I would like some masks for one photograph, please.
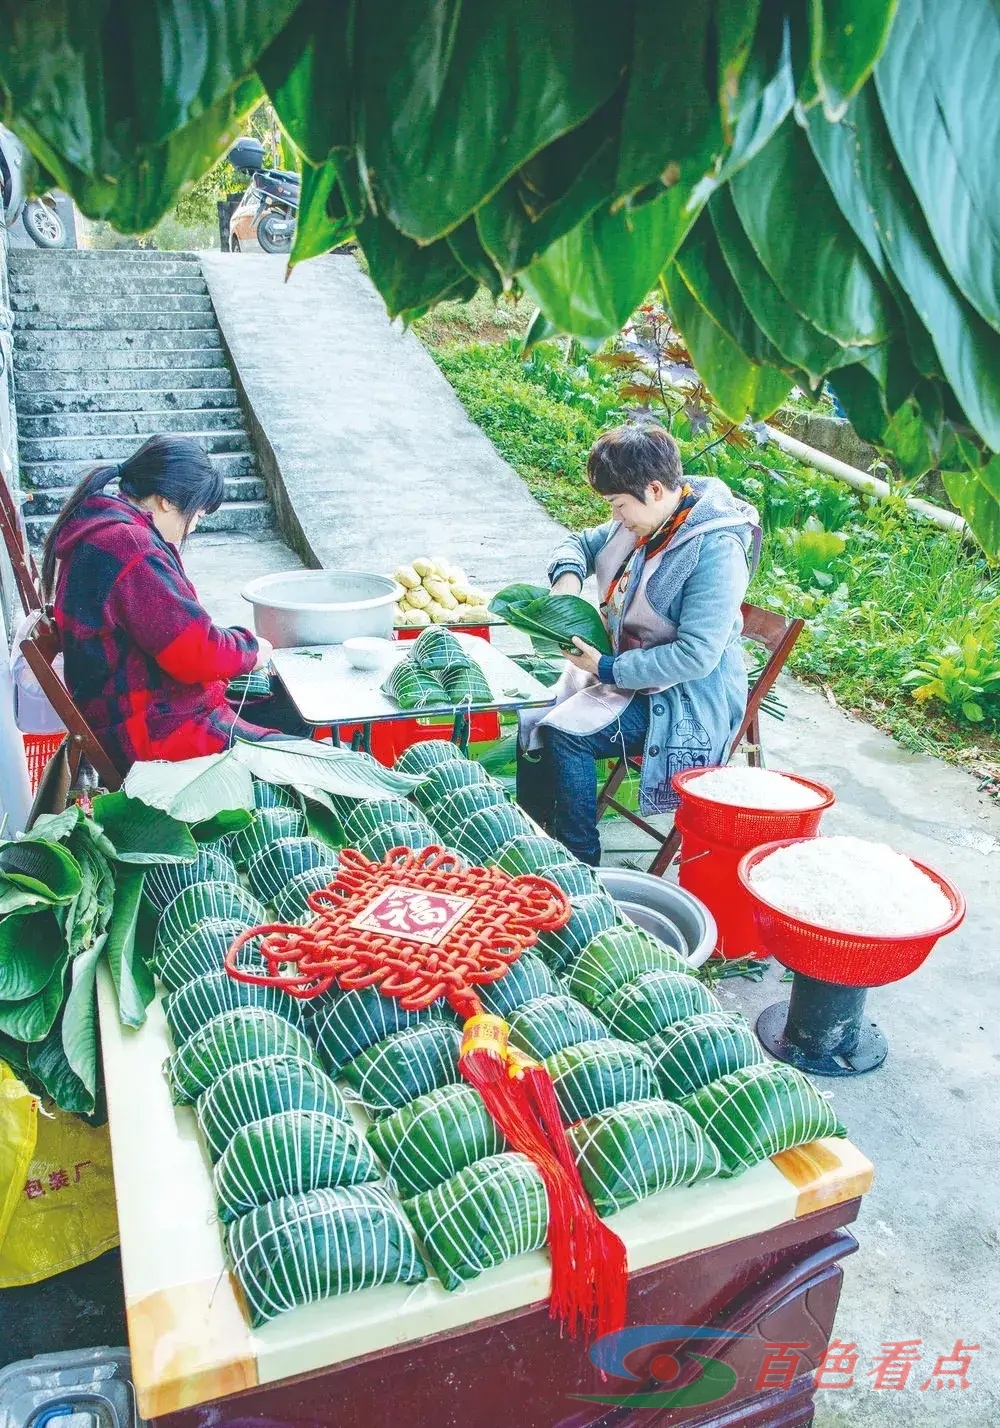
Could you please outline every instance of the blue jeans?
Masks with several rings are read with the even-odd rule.
[[[596,867],[600,865],[601,849],[598,828],[596,760],[643,753],[649,722],[649,696],[636,694],[621,716],[593,734],[573,734],[547,725],[540,730],[544,745],[536,756],[518,751],[517,798],[524,810],[582,861]]]

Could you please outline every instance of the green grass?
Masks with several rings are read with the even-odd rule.
[[[999,676],[998,615],[991,602],[1000,601],[1000,580],[976,549],[908,514],[901,502],[877,503],[796,462],[773,447],[738,449],[727,444],[699,457],[709,437],[693,438],[685,418],[673,423],[689,471],[719,476],[760,510],[766,534],[762,559],[749,598],[808,621],[791,663],[798,673],[823,685],[837,702],[893,733],[906,746],[966,759],[981,753],[986,770],[1000,749],[1000,693],[987,706],[988,717],[974,725],[962,714],[962,703],[918,703],[902,681],[920,660],[939,664],[947,644],[973,632]],[[626,416],[617,378],[589,359],[568,366],[561,349],[551,344],[525,363],[516,340],[428,344],[471,416],[521,476],[542,506],[566,526],[581,528],[607,519],[607,504],[590,490],[585,479],[586,455],[596,436]]]

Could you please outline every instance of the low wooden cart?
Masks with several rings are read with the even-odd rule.
[[[735,1178],[662,1193],[617,1215],[612,1223],[629,1248],[629,1325],[665,1326],[662,1342],[637,1349],[627,1360],[634,1377],[603,1377],[583,1346],[561,1336],[547,1312],[548,1260],[543,1252],[521,1256],[481,1276],[457,1293],[447,1293],[437,1281],[375,1288],[291,1311],[258,1330],[250,1329],[225,1260],[207,1159],[191,1109],[172,1107],[160,1066],[173,1048],[158,999],[141,1033],[121,1028],[107,973],[98,990],[133,1375],[141,1414],[160,1428],[408,1428],[571,1428],[600,1424],[799,1425],[812,1421],[813,1369],[823,1360],[842,1287],[839,1260],[857,1248],[849,1226],[872,1179],[872,1165],[849,1141],[824,1140],[780,1156]],[[736,1386],[716,1403],[681,1408],[582,1401],[577,1395],[615,1397],[666,1391],[703,1370],[684,1351],[676,1326],[713,1326],[735,1337],[690,1343],[691,1352],[720,1359],[736,1373]],[[757,1389],[769,1345],[800,1345],[791,1386]],[[670,1352],[686,1363],[675,1384],[663,1381]]]

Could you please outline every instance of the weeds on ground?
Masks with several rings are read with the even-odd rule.
[[[767,538],[749,597],[758,603],[807,620],[792,659],[793,669],[822,686],[830,699],[893,733],[908,748],[957,756],[990,779],[1000,753],[1000,577],[973,546],[910,515],[901,501],[877,502],[801,465],[770,445],[714,445],[681,410],[671,423],[690,473],[717,476],[759,509]],[[444,343],[433,354],[468,410],[548,512],[569,527],[580,528],[607,520],[607,506],[585,483],[586,454],[598,434],[635,411],[635,398],[623,397],[621,376],[600,361],[545,343],[524,361],[519,341]]]

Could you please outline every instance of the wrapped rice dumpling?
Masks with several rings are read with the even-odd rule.
[[[368,1112],[375,1116],[391,1112],[433,1089],[459,1080],[458,1061],[461,1039],[458,1028],[440,1021],[409,1027],[368,1048],[341,1068],[341,1076],[357,1093]]]
[[[643,973],[633,981],[622,987],[602,1005],[601,1014],[613,1034],[629,1041],[642,1042],[664,1030],[673,1023],[698,1013],[722,1011],[721,1003],[699,980],[686,973],[655,970]]]
[[[347,1122],[316,1111],[285,1111],[238,1129],[214,1168],[213,1179],[220,1217],[224,1223],[286,1195],[377,1180],[380,1172],[373,1153],[359,1133]]]
[[[606,1216],[669,1187],[689,1185],[719,1173],[721,1157],[712,1141],[680,1106],[657,1098],[620,1105],[571,1126],[566,1132],[585,1186],[599,1214]]]
[[[657,1095],[656,1079],[644,1049],[612,1038],[578,1043],[549,1056],[544,1064],[552,1079],[563,1120],[567,1125],[629,1101],[644,1100]]]
[[[369,1143],[402,1197],[408,1198],[433,1187],[457,1174],[474,1162],[505,1150],[504,1139],[477,1092],[465,1084],[449,1084],[418,1097],[389,1117],[373,1123],[367,1133]]]
[[[695,1014],[673,1024],[643,1044],[655,1071],[661,1094],[668,1099],[679,1100],[731,1072],[763,1062],[765,1058],[753,1030],[741,1015],[716,1012]]]
[[[197,1103],[197,1118],[213,1159],[217,1161],[239,1128],[286,1110],[317,1110],[350,1123],[350,1114],[342,1093],[316,1065],[294,1056],[271,1056],[236,1065],[225,1072],[201,1095]]]
[[[305,1035],[282,1017],[258,1007],[242,1007],[217,1016],[197,1031],[167,1061],[164,1068],[173,1103],[177,1105],[190,1104],[224,1072],[239,1063],[274,1055],[290,1055],[318,1064],[315,1051]]]
[[[567,973],[567,988],[573,994],[597,1012],[617,990],[647,971],[676,971],[690,974],[692,969],[680,954],[644,930],[632,924],[624,924],[602,932],[590,942]]]
[[[789,1065],[765,1061],[725,1075],[684,1099],[682,1106],[720,1151],[723,1175],[734,1175],[771,1156],[822,1137],[846,1135],[833,1110],[802,1073]]]
[[[587,1041],[596,1041],[608,1038],[608,1030],[591,1011],[566,994],[541,996],[517,1009],[509,1019],[509,1039],[511,1044],[538,1061],[543,1060],[568,1046]]]

